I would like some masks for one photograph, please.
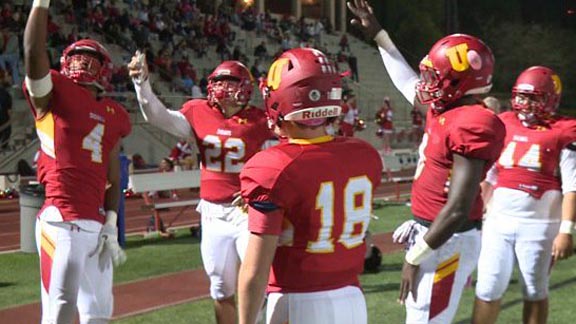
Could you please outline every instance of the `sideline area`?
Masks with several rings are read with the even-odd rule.
[[[209,285],[208,279],[202,268],[174,273],[116,285],[114,289],[114,296],[115,302],[113,319],[119,319],[146,313],[208,297]],[[41,311],[39,303],[33,303],[0,310],[0,318],[9,323],[39,323]],[[392,243],[391,232],[373,235],[374,244],[378,246],[384,255],[402,250],[403,246]]]

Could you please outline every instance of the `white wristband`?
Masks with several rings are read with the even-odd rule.
[[[419,239],[414,246],[410,248],[405,257],[405,261],[410,264],[417,266],[434,251],[423,239]]]
[[[35,80],[31,79],[27,76],[25,78],[25,82],[27,90],[31,97],[39,98],[43,97],[47,95],[51,92],[53,88],[53,84],[50,73],[40,79]]]
[[[50,0],[34,0],[32,6],[33,7],[39,7],[48,9],[50,4]]]
[[[574,227],[575,223],[574,221],[566,220],[562,220],[560,226],[559,233],[572,235],[574,231]]]

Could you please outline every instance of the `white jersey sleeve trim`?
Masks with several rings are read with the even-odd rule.
[[[562,190],[563,194],[570,192],[576,192],[576,151],[571,150],[566,148],[561,151],[560,164],[560,169],[562,185]]]
[[[192,130],[189,122],[181,112],[167,109],[165,106],[152,91],[149,81],[147,80],[140,84],[134,83],[136,93],[140,109],[146,121],[155,126],[167,132],[179,137],[185,138],[191,136]]]
[[[419,77],[406,61],[391,39],[386,31],[381,30],[374,39],[377,43],[380,54],[385,67],[394,85],[410,103],[412,106],[414,103],[416,92],[415,88],[416,84],[419,80]]]

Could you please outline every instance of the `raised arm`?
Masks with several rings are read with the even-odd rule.
[[[148,76],[149,76],[146,60],[144,54],[136,52],[128,66],[129,74],[133,81],[140,109],[146,121],[163,130],[176,136],[186,138],[192,136],[192,130],[189,122],[183,114],[178,111],[174,111],[167,109],[154,93],[151,87]]]
[[[47,51],[46,41],[47,37],[48,9],[50,0],[35,0],[28,18],[24,33],[23,43],[24,47],[24,60],[26,76],[25,81],[27,90],[30,95],[30,99],[35,109],[37,119],[42,118],[49,110],[48,104],[50,100],[53,86],[50,74],[50,63]]]
[[[413,106],[416,103],[415,96],[415,86],[419,79],[418,74],[411,68],[390,38],[387,32],[380,25],[373,13],[372,7],[364,0],[356,0],[347,2],[348,7],[355,17],[352,19],[351,23],[361,29],[368,38],[376,41],[384,65],[394,85]]]

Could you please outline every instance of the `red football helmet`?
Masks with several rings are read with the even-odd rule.
[[[60,73],[79,84],[86,85],[93,85],[104,91],[108,85],[112,72],[112,62],[108,51],[97,41],[90,39],[82,39],[70,45],[64,50],[60,60],[61,66]]]
[[[329,61],[325,54],[318,50],[310,48],[295,48],[285,52],[271,65],[267,78],[261,87],[267,114],[271,126],[284,120],[297,122],[305,125],[316,126],[325,123],[327,118],[340,116],[341,110],[340,106],[342,94],[341,78],[332,62]]]
[[[489,47],[476,37],[463,34],[454,34],[445,37],[438,41],[420,63],[421,78],[416,87],[417,99],[423,104],[429,104],[434,110],[441,111],[447,106],[463,96],[471,94],[481,94],[489,92],[492,86],[492,77],[494,65],[494,57]]]
[[[222,110],[227,102],[233,101],[237,106],[246,106],[250,100],[253,88],[253,84],[254,80],[248,68],[242,63],[238,61],[224,61],[208,76],[207,97],[208,101],[211,106],[218,105]]]
[[[522,72],[518,77],[515,84],[512,89],[512,96],[511,103],[513,111],[515,111],[520,119],[527,124],[532,125],[544,120],[555,114],[561,98],[562,86],[559,76],[552,69],[542,66],[533,66]]]

